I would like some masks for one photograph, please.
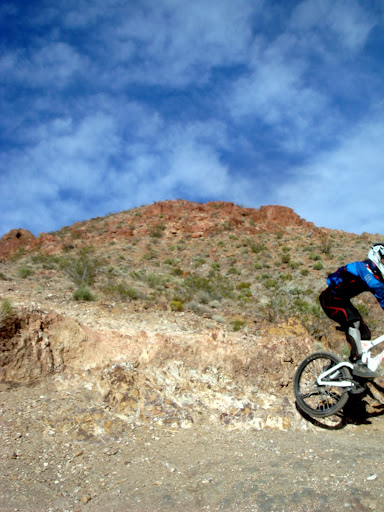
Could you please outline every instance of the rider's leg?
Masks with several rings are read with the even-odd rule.
[[[367,326],[365,325],[359,312],[347,297],[339,296],[332,289],[328,288],[320,294],[320,303],[324,311],[329,318],[340,324],[346,335],[347,340],[351,346],[351,361],[356,363],[353,371],[354,375],[367,378],[373,378],[377,375],[369,369],[361,360],[362,350],[361,343],[361,339],[370,339],[370,332]],[[363,336],[361,333],[363,330]]]
[[[361,340],[360,325],[360,321],[356,321],[348,327],[346,334],[347,340],[351,347],[351,355],[350,359],[355,360],[360,359],[362,354]]]
[[[350,344],[352,349],[350,357],[351,361],[355,361],[354,367],[352,371],[353,375],[360,377],[367,378],[374,378],[378,375],[369,369],[366,364],[363,363],[361,359],[362,353],[361,338],[360,325],[360,321],[355,321],[352,326],[349,326],[346,334],[347,336],[347,340]]]

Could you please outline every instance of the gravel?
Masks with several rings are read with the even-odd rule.
[[[0,512],[81,512],[193,512],[197,511],[270,512],[345,512],[383,511],[384,457],[382,449],[383,433],[382,417],[373,418],[368,424],[347,425],[342,429],[311,428],[307,431],[245,430],[228,430],[222,426],[204,423],[184,429],[174,429],[130,423],[124,431],[111,428],[111,435],[98,435],[94,424],[83,422],[80,428],[62,429],[61,425],[63,416],[70,418],[85,410],[98,411],[101,407],[90,394],[60,391],[48,382],[37,386],[12,388],[3,385],[0,394],[0,434],[2,441],[0,460]],[[118,419],[111,417],[111,424]]]

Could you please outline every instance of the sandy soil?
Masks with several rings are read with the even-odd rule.
[[[63,415],[71,416],[81,411],[102,407],[91,393],[59,390],[48,382],[34,387],[2,387],[0,395],[0,434],[2,441],[0,460],[0,512],[73,512],[78,511],[101,512],[193,512],[198,511],[265,512],[336,511],[359,512],[384,510],[384,491],[383,418],[379,416],[368,418],[356,404],[351,404],[349,422],[335,422],[328,428],[312,425],[308,431],[243,430],[228,430],[223,427],[203,424],[177,430],[140,425],[129,425],[122,431],[111,430],[110,435],[98,436],[84,428],[63,429],[60,422]]]
[[[275,429],[231,428],[203,421],[191,424],[189,428],[171,428],[152,424],[129,423],[115,413],[106,421],[110,412],[99,396],[83,387],[62,388],[52,379],[27,387],[0,383],[0,512],[195,512],[199,511],[222,512],[384,512],[384,457],[382,446],[384,438],[383,394],[367,409],[359,397],[351,399],[342,417],[318,423],[307,422],[308,429],[281,431]],[[127,313],[110,310],[103,316],[96,307],[63,302],[50,296],[42,307],[54,305],[56,311],[67,314],[91,328],[108,328],[127,334]],[[187,315],[173,317],[172,328],[185,332],[199,331],[202,323],[194,325]],[[171,326],[162,313],[150,314],[158,333],[166,334]],[[16,304],[19,297],[28,302],[29,290],[11,290],[6,282],[4,294]],[[131,311],[130,321],[135,320],[135,329],[148,328],[148,319]],[[103,417],[103,432],[98,431],[97,416]],[[81,424],[75,422],[76,418],[82,418]]]

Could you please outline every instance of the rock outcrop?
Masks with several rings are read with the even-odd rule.
[[[32,308],[9,317],[1,326],[0,381],[16,384],[32,384],[47,378],[53,378],[60,387],[86,386],[101,395],[106,405],[117,415],[126,417],[126,421],[186,426],[202,419],[219,422],[232,426],[240,425],[261,428],[267,426],[283,429],[295,426],[298,421],[291,399],[291,381],[296,366],[308,350],[309,341],[304,335],[285,338],[271,335],[268,339],[239,333],[226,333],[220,329],[196,333],[177,332],[165,334],[140,330],[125,334],[115,331],[99,331],[90,329],[73,319]]]
[[[0,240],[0,260],[5,257],[9,256],[10,254],[14,253],[21,248],[26,249],[30,248],[35,240],[35,236],[29,231],[24,229],[13,229],[3,236]]]
[[[267,232],[275,233],[288,228],[304,228],[315,230],[315,226],[301,218],[290,208],[282,206],[262,206],[258,209],[240,207],[231,202],[211,202],[200,204],[182,200],[162,201],[149,205],[108,216],[103,219],[103,229],[96,228],[95,224],[102,219],[93,219],[83,222],[78,222],[69,227],[64,228],[55,234],[42,233],[37,237],[28,231],[21,229],[12,230],[0,239],[0,259],[6,260],[19,249],[30,251],[39,247],[45,253],[60,252],[63,248],[76,247],[79,240],[84,244],[99,246],[111,242],[121,242],[132,237],[165,235],[172,238],[176,236],[195,238],[205,237],[227,231],[241,232],[246,235],[258,234]]]

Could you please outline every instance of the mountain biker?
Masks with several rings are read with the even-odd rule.
[[[361,340],[371,340],[371,333],[355,306],[351,303],[350,299],[365,291],[372,292],[384,310],[384,242],[372,245],[368,253],[368,259],[347,264],[328,276],[327,281],[328,287],[320,294],[320,303],[327,316],[340,324],[341,328],[346,334],[346,338],[351,347],[351,355],[350,360],[355,364],[352,373],[356,376],[371,379],[377,377],[376,373],[371,371],[361,360],[362,351]]]

